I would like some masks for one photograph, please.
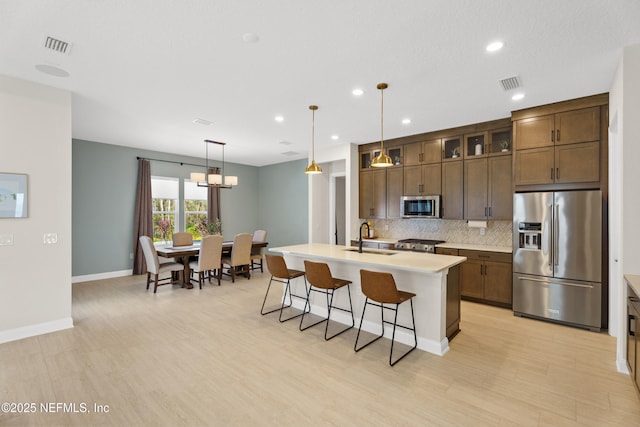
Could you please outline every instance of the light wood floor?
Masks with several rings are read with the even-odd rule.
[[[221,287],[207,285],[204,290],[162,286],[156,295],[146,291],[143,276],[73,284],[73,329],[0,345],[0,390],[2,402],[57,402],[93,405],[108,405],[110,413],[70,413],[0,414],[0,425],[187,425],[246,426],[256,425],[409,426],[442,425],[471,426],[623,426],[640,425],[640,400],[628,377],[615,371],[615,339],[607,335],[516,317],[508,310],[462,302],[462,332],[452,341],[450,352],[442,357],[416,350],[392,369],[387,364],[389,341],[380,342],[354,354],[355,329],[325,343],[320,325],[300,333],[296,319],[280,325],[274,314],[260,317],[259,311],[269,275],[257,273],[251,280],[224,281]]]

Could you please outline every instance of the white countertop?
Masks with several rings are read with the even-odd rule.
[[[271,248],[270,251],[322,258],[355,263],[372,264],[383,266],[390,266],[397,269],[420,271],[428,273],[437,273],[466,261],[466,257],[442,255],[405,251],[399,251],[365,248],[362,253],[357,253],[357,248],[346,246],[323,244],[301,244],[297,245]]]
[[[505,246],[483,245],[478,244],[456,243],[448,243],[437,244],[435,247],[456,249],[471,250],[484,251],[504,253],[512,253],[512,246]]]
[[[640,296],[640,275],[638,275],[624,274],[624,277],[627,282],[632,288],[636,294]]]

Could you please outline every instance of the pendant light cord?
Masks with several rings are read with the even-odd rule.
[[[315,109],[312,109],[312,161],[315,161],[315,153],[314,145],[315,125]]]
[[[384,89],[381,89],[381,153],[384,153],[384,149],[383,145],[384,143],[384,112]]]

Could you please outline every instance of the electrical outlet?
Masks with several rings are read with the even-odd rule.
[[[484,236],[486,232],[486,228],[481,228],[479,229],[480,231],[480,235],[483,236]]]
[[[9,233],[5,233],[7,234],[0,234],[0,246],[3,245],[13,245],[13,234]]]
[[[130,260],[133,260],[134,256],[133,257],[133,252],[130,252],[129,256]]]
[[[44,244],[56,244],[58,239],[57,233],[45,233],[44,236]]]

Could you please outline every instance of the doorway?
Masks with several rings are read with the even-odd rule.
[[[330,190],[329,235],[328,240],[331,244],[342,245],[346,245],[346,177],[344,173],[331,174],[330,185]]]

